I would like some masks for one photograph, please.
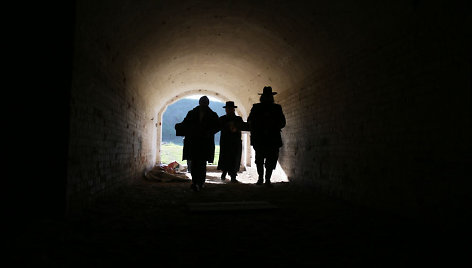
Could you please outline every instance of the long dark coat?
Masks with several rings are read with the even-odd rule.
[[[196,159],[205,160],[213,164],[215,147],[214,136],[219,130],[218,116],[216,112],[212,111],[209,107],[201,108],[201,106],[197,106],[192,110],[188,112],[182,123],[183,127],[185,130],[185,135],[182,160],[192,160]],[[200,109],[207,109],[201,121],[200,119]]]
[[[219,118],[219,123],[221,131],[220,142],[220,154],[217,169],[225,171],[235,172],[239,171],[242,151],[242,147],[241,132],[245,123],[240,116],[232,115],[224,115]]]
[[[258,103],[253,105],[247,120],[248,122],[251,134],[251,144],[255,150],[262,149],[278,148],[283,145],[281,137],[281,129],[285,127],[286,121],[282,108],[279,104],[271,103]]]

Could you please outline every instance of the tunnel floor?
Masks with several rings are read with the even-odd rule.
[[[86,210],[83,215],[65,220],[32,220],[16,234],[14,256],[16,263],[68,267],[106,267],[148,265],[156,266],[169,265],[175,266],[204,265],[232,267],[245,265],[286,266],[314,265],[351,267],[355,266],[400,267],[442,263],[454,264],[460,254],[448,241],[450,233],[434,224],[427,224],[423,221],[357,206],[318,194],[292,183],[275,183],[272,188],[250,184],[209,184],[200,192],[191,191],[188,183],[157,183],[142,179],[117,190],[101,200],[92,208]],[[193,212],[188,209],[190,203],[237,202],[243,201],[263,201],[274,205],[276,209],[204,212]]]

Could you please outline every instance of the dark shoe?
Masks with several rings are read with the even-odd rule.
[[[266,179],[265,181],[265,185],[268,187],[272,187],[272,185],[270,179]]]
[[[263,179],[261,178],[260,177],[256,183],[256,185],[262,185],[263,183]]]
[[[237,178],[231,178],[231,183],[239,183],[238,179],[237,181],[236,179]]]
[[[191,187],[190,188],[194,191],[196,192],[199,191],[198,188],[199,187],[195,184],[191,184]]]

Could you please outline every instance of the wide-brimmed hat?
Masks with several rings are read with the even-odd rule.
[[[227,101],[225,106],[222,107],[225,108],[237,108],[237,106],[235,106],[233,101]]]
[[[263,93],[257,93],[260,95],[276,95],[277,93],[278,92],[273,92],[272,89],[273,88],[269,86],[265,86],[263,89]]]

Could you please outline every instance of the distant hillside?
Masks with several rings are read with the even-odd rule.
[[[175,134],[175,124],[183,121],[188,112],[198,105],[198,99],[181,99],[173,104],[168,106],[166,110],[163,115],[162,130],[162,142],[170,142],[182,145],[183,137],[177,136]],[[218,114],[219,117],[225,114],[224,103],[214,101],[210,101],[210,108]],[[215,144],[219,145],[220,133],[219,131],[215,136]]]

